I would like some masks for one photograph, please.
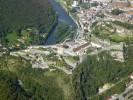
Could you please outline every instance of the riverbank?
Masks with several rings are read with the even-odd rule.
[[[75,38],[78,38],[81,28],[79,23],[78,18],[77,20],[69,10],[69,8],[63,0],[56,0],[63,8],[69,15],[69,17],[71,17],[74,22],[75,22],[77,27],[76,28],[77,30],[76,31]]]
[[[73,17],[71,16],[70,15],[68,11],[61,5],[55,0],[49,0],[49,2],[53,7],[53,8],[55,11],[57,15],[57,18],[56,23],[52,28],[46,37],[46,40],[44,44],[47,45],[56,44],[57,42],[61,42],[67,38],[70,37],[68,38],[73,38],[70,36],[73,36],[73,33],[71,32],[67,33],[69,29],[71,30],[75,30],[75,27],[77,30],[77,23]],[[63,27],[64,25],[67,26],[65,25],[69,26],[68,29],[68,30],[64,28]],[[59,26],[61,29],[61,32],[60,29],[58,29]],[[62,27],[61,27],[60,26],[62,25]],[[55,35],[57,34],[58,36]],[[63,23],[63,25],[61,24]],[[59,40],[58,38],[59,36]],[[65,30],[62,30],[63,29]]]
[[[56,14],[55,20],[52,26],[51,27],[51,28],[47,34],[45,34],[45,38],[43,42],[43,44],[47,45],[48,43],[49,38],[52,34],[56,28],[58,24],[58,16]],[[51,44],[51,43],[50,42],[50,44]]]
[[[73,19],[69,16],[68,12],[64,9],[62,5],[58,4],[60,3],[55,0],[49,0],[49,3],[53,6],[53,10],[54,9],[58,16],[58,21],[62,21],[73,27],[76,27],[76,24]]]
[[[57,1],[63,8],[68,14],[76,24],[77,28],[79,28],[79,23],[78,22],[71,13],[68,9],[68,8],[64,3],[62,0],[57,0]]]

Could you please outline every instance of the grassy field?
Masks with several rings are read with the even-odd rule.
[[[122,24],[121,26],[120,22],[108,22],[110,23],[103,22],[103,23],[99,25],[98,26],[96,22],[92,27],[92,34],[93,34],[98,37],[102,39],[108,39],[113,42],[119,42],[117,43],[121,42],[130,41],[128,40],[133,41],[133,39],[131,27],[133,25],[127,24],[122,23]],[[126,34],[122,32],[123,33],[119,33],[116,31],[117,29],[122,30],[124,27],[125,31],[126,32],[130,32],[128,34],[130,33],[131,35],[126,35]]]

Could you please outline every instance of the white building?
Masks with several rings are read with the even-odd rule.
[[[74,0],[72,6],[73,7],[77,7],[78,5],[78,1]]]

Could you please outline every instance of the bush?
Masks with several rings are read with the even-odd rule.
[[[125,12],[119,9],[114,9],[114,11],[113,9],[111,13],[114,15],[118,15],[122,13],[123,13]]]

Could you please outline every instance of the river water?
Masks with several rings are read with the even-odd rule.
[[[77,25],[76,24],[66,11],[64,9],[58,2],[55,1],[57,0],[48,0],[49,2],[53,7],[53,8],[57,14],[58,16],[58,23],[63,22],[67,23],[69,26],[73,27],[77,27]],[[56,28],[57,27],[53,28],[51,32],[50,32],[47,40],[45,44],[47,45],[54,44],[54,38],[52,34]]]

